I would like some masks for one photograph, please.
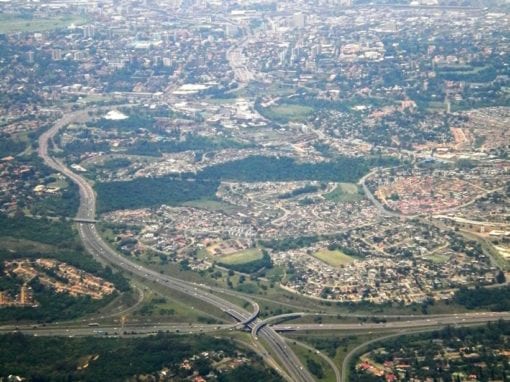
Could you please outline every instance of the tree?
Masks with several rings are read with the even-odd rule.
[[[496,278],[497,283],[502,284],[506,282],[506,277],[504,272],[500,270],[497,275]]]

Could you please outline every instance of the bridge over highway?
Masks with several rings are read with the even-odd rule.
[[[73,221],[79,223],[89,223],[94,224],[98,222],[99,221],[94,219],[80,218],[74,218]]]

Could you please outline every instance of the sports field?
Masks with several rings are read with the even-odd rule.
[[[40,32],[60,28],[66,28],[72,24],[77,25],[81,25],[87,21],[84,17],[73,15],[60,16],[51,18],[28,18],[13,16],[15,15],[0,14],[0,34],[6,33],[25,32]]]
[[[257,248],[251,248],[246,250],[242,251],[229,255],[221,257],[220,262],[224,264],[233,265],[248,263],[254,261],[259,260],[263,257],[261,251]]]
[[[313,256],[326,263],[334,267],[338,267],[344,265],[352,263],[355,259],[351,257],[338,250],[331,251],[326,249],[322,249],[324,250],[320,250],[313,254]]]

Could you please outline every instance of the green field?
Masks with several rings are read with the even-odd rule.
[[[337,202],[343,202],[356,201],[362,199],[363,197],[358,191],[358,186],[353,183],[339,183],[335,189],[328,193],[324,194],[324,198],[327,200]]]
[[[63,189],[67,188],[69,185],[67,181],[63,178],[57,178],[55,181],[48,184],[47,183],[47,187],[54,187],[58,188]]]
[[[288,104],[283,103],[279,105],[269,107],[263,112],[266,117],[273,120],[281,122],[296,121],[301,121],[306,119],[314,110],[312,107],[300,105]]]
[[[75,15],[69,15],[43,19],[39,18],[34,19],[18,17],[18,16],[4,14],[0,14],[0,34],[6,33],[23,32],[37,32],[67,27],[72,24],[77,25],[84,24],[87,20],[83,17]]]
[[[488,66],[476,66],[460,64],[449,64],[447,65],[439,65],[435,68],[438,72],[442,72],[465,73],[472,73],[470,74],[478,73],[488,68]]]
[[[222,322],[220,318],[214,315],[214,308],[208,313],[206,305],[195,308],[190,300],[180,301],[173,296],[168,294],[165,295],[145,290],[145,300],[141,307],[134,312],[134,318],[137,319],[141,318],[144,319],[149,317],[157,320],[169,319],[173,322],[198,322],[214,324]],[[129,321],[133,317],[127,317]]]
[[[261,251],[257,248],[252,248],[222,257],[221,258],[221,263],[230,265],[234,265],[247,263],[261,259],[262,255]]]
[[[313,256],[326,263],[334,267],[338,267],[344,265],[352,263],[355,259],[351,257],[338,250],[332,251],[324,249],[313,254]]]
[[[6,250],[12,253],[36,254],[46,255],[51,253],[57,250],[55,246],[38,242],[25,239],[21,239],[4,236],[0,236],[0,243],[2,243],[2,249]]]
[[[432,255],[427,255],[426,258],[427,259],[431,260],[433,263],[440,264],[447,262],[449,260],[449,256],[440,254],[430,254]]]
[[[232,213],[236,212],[239,208],[237,206],[217,200],[205,199],[198,199],[196,200],[188,201],[181,204],[185,206],[212,211],[217,211],[225,213]]]

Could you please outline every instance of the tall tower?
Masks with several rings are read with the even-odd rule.
[[[61,49],[53,49],[52,52],[52,59],[56,61],[62,59],[62,53]]]
[[[294,14],[292,19],[293,25],[293,27],[298,28],[304,28],[306,24],[306,16],[304,13],[300,12]]]
[[[447,114],[450,114],[451,112],[451,103],[449,99],[447,98],[449,97],[445,97],[445,101],[444,102],[445,106],[445,110]]]
[[[83,34],[84,38],[93,38],[95,35],[95,27],[92,25],[86,25],[83,29]]]

